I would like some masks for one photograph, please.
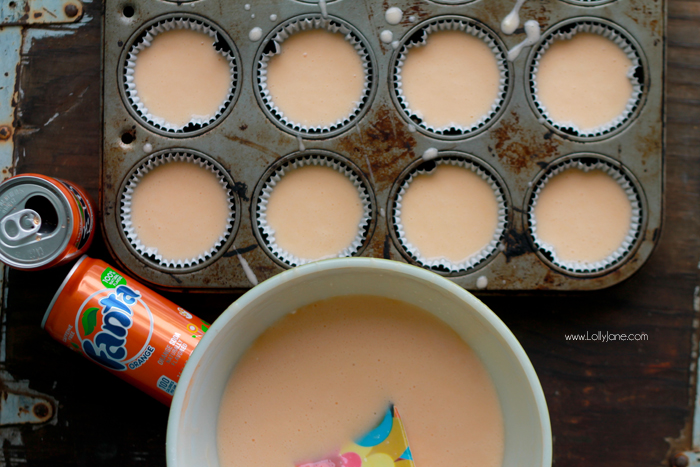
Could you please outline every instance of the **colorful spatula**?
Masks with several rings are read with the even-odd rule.
[[[398,411],[395,406],[391,405],[385,414],[383,419],[378,426],[357,440],[349,442],[341,448],[337,455],[316,462],[300,464],[296,467],[415,467],[405,430]]]

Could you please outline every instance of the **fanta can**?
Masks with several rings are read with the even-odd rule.
[[[208,324],[132,279],[114,269],[103,261],[83,256],[71,270],[53,299],[42,321],[42,328],[46,329],[52,337],[133,385],[166,404],[170,404],[181,373],[191,353],[208,328]]]
[[[64,264],[79,257],[85,253],[93,240],[95,228],[95,212],[90,198],[85,190],[74,183],[38,174],[22,174],[8,179],[0,185],[0,260],[9,266],[18,269],[31,271],[44,269]]]

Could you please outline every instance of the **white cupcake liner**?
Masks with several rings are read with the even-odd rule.
[[[356,118],[369,98],[371,83],[371,63],[368,51],[359,38],[351,29],[341,24],[338,20],[319,16],[311,16],[293,21],[282,27],[266,44],[274,43],[274,52],[263,53],[258,62],[258,91],[266,107],[275,118],[289,128],[299,132],[317,134],[336,130],[350,123]],[[365,76],[361,98],[356,102],[352,111],[346,116],[329,125],[315,126],[304,125],[290,120],[281,109],[274,104],[271,94],[267,86],[267,67],[271,58],[281,52],[280,44],[294,34],[303,31],[316,29],[323,29],[333,33],[340,33],[354,48],[360,56]]]
[[[276,243],[275,230],[268,224],[266,212],[270,196],[276,185],[286,174],[296,169],[307,166],[323,166],[331,168],[347,177],[357,189],[363,206],[363,215],[358,225],[357,235],[351,244],[334,257],[349,257],[354,255],[361,249],[366,237],[372,217],[372,208],[368,191],[357,174],[346,165],[327,156],[313,155],[309,157],[300,157],[280,167],[276,171],[266,182],[261,191],[256,209],[256,219],[258,228],[266,237],[265,241],[268,248],[277,258],[293,267],[327,258],[318,258],[312,259],[300,258],[284,250]]]
[[[394,203],[394,209],[393,220],[398,239],[405,251],[418,263],[429,268],[443,268],[453,273],[467,271],[473,268],[497,252],[501,241],[504,236],[507,222],[508,210],[505,199],[504,193],[498,182],[482,167],[473,162],[453,156],[442,157],[432,160],[436,166],[443,165],[449,165],[461,167],[470,170],[487,182],[494,192],[498,206],[498,222],[491,241],[483,248],[463,261],[458,263],[452,262],[445,258],[431,260],[423,257],[417,247],[410,243],[406,237],[401,220],[402,199],[415,176],[432,173],[435,169],[428,170],[420,169],[412,171],[402,183]]]
[[[475,24],[469,22],[452,19],[444,20],[433,21],[423,27],[424,34],[422,40],[418,43],[408,41],[401,46],[394,68],[394,84],[397,97],[402,109],[416,125],[433,133],[442,135],[447,133],[464,135],[474,131],[484,126],[497,114],[504,104],[508,83],[508,68],[506,55],[500,47],[492,34]],[[467,127],[463,126],[449,125],[441,127],[434,127],[425,123],[419,110],[411,108],[407,98],[403,92],[402,69],[409,51],[412,48],[426,45],[428,35],[434,32],[447,30],[461,31],[480,39],[491,49],[497,61],[500,76],[498,94],[496,99],[492,105],[490,111],[485,114],[474,123]]]
[[[554,265],[565,270],[578,273],[590,273],[602,271],[618,263],[632,250],[640,234],[642,219],[642,210],[639,195],[633,183],[621,170],[602,160],[592,163],[585,160],[594,156],[587,156],[580,159],[572,159],[554,167],[537,183],[529,204],[528,213],[529,230],[534,243],[539,250],[545,252]],[[573,168],[588,172],[594,170],[601,170],[613,178],[625,192],[631,204],[632,212],[629,230],[621,245],[612,253],[602,260],[594,262],[564,261],[558,258],[554,247],[537,237],[537,222],[534,214],[534,210],[542,190],[547,183],[555,176],[567,170]]]
[[[190,267],[203,263],[215,255],[225,243],[231,234],[235,219],[235,209],[232,190],[222,173],[209,161],[201,157],[183,151],[163,154],[152,157],[140,165],[130,177],[121,196],[121,222],[122,228],[132,248],[139,254],[158,263],[162,267],[178,269]],[[157,167],[172,162],[186,162],[195,164],[212,172],[226,191],[229,201],[229,214],[227,218],[227,226],[224,234],[220,236],[214,245],[208,250],[192,258],[175,260],[163,257],[155,247],[148,247],[141,242],[134,228],[131,218],[131,202],[134,191],[145,175]]]
[[[562,131],[573,132],[573,136],[584,137],[598,137],[610,132],[624,124],[633,114],[639,105],[643,92],[643,85],[635,75],[635,70],[642,65],[640,56],[630,41],[619,31],[605,24],[591,21],[580,22],[564,26],[547,37],[540,46],[534,57],[530,74],[530,84],[533,101],[540,113],[549,124]],[[594,128],[582,129],[570,122],[557,122],[550,118],[546,107],[538,99],[537,75],[539,63],[542,57],[556,40],[569,40],[581,32],[591,33],[600,35],[610,40],[620,47],[632,63],[627,75],[632,84],[633,91],[622,114],[605,124]]]
[[[151,26],[131,47],[127,56],[124,68],[124,79],[126,95],[131,105],[140,117],[152,126],[165,131],[175,133],[184,133],[188,127],[193,126],[205,127],[216,121],[230,104],[233,98],[238,77],[235,58],[231,51],[218,50],[216,51],[228,61],[231,75],[231,80],[227,98],[221,104],[215,115],[208,119],[204,119],[197,117],[191,119],[187,124],[179,126],[172,124],[160,117],[151,114],[139,97],[134,81],[134,72],[139,52],[150,46],[157,35],[171,30],[186,29],[206,34],[216,42],[218,32],[206,24],[196,20],[184,18],[171,18],[159,22]]]

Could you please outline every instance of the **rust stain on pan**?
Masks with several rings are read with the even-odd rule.
[[[242,144],[252,148],[269,156],[275,159],[279,158],[280,155],[264,146],[260,144],[250,140],[239,137],[239,136],[227,134],[228,135],[224,135],[228,140]]]
[[[538,286],[537,285],[536,289],[541,290],[545,290],[549,289],[556,284],[558,274],[551,270],[548,270]]]
[[[656,6],[651,7],[648,0],[630,0],[629,2],[631,10],[637,14],[629,14],[628,17],[637,24],[651,31],[653,36],[659,36],[659,31],[658,31],[660,24],[654,12],[656,11]]]
[[[506,232],[502,241],[505,248],[504,253],[507,262],[516,257],[524,255],[533,251],[527,236],[522,232],[518,231],[514,228],[510,228]]]
[[[395,109],[383,106],[373,113],[375,117],[371,123],[365,123],[360,131],[356,130],[351,130],[346,138],[340,139],[338,149],[341,155],[357,157],[358,163],[369,178],[367,163],[371,163],[371,179],[380,188],[389,186],[394,182],[396,175],[413,157],[413,148],[416,143],[415,138],[402,121],[397,121],[398,117]]]
[[[361,256],[378,258],[391,259],[391,240],[388,234],[378,234],[376,232],[374,236],[371,240],[367,248]],[[380,219],[381,222],[384,219]]]
[[[559,137],[548,131],[543,127],[541,132],[537,133],[526,131],[520,123],[520,116],[514,111],[490,131],[493,142],[493,148],[496,154],[501,160],[518,173],[523,169],[531,166],[539,160],[550,160],[561,154],[559,148],[560,144]]]

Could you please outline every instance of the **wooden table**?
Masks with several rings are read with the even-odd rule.
[[[657,250],[639,273],[620,285],[598,292],[559,294],[510,294],[482,297],[518,337],[538,372],[550,408],[556,465],[571,467],[586,466],[635,467],[665,463],[674,452],[689,449],[694,400],[694,371],[698,342],[698,263],[700,259],[700,39],[700,1],[668,1],[666,200],[665,224]],[[28,380],[30,389],[49,395],[57,401],[57,414],[50,424],[1,428],[0,465],[71,466],[165,465],[164,449],[168,409],[50,339],[39,325],[47,305],[70,267],[34,273],[8,272],[2,311],[4,361],[0,361],[2,382]],[[97,199],[101,142],[100,81],[101,2],[87,3],[80,27],[50,27],[25,35],[19,86],[22,91],[15,127],[16,172],[38,172],[79,182]],[[173,301],[213,321],[238,295],[165,293]],[[648,340],[639,342],[567,342],[565,334],[598,332],[648,334]],[[89,255],[111,261],[100,235]]]

